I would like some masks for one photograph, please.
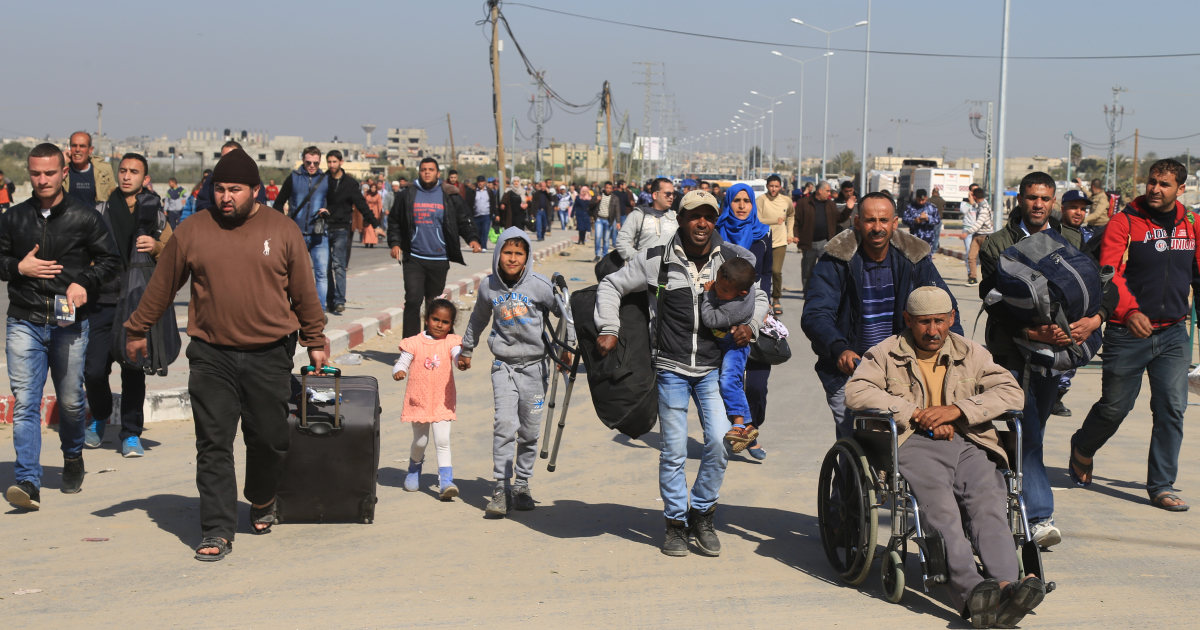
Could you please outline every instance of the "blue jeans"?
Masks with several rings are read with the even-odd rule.
[[[685,376],[665,370],[658,370],[659,418],[661,435],[660,486],[666,518],[686,523],[689,505],[689,493],[686,480],[685,466],[687,459],[688,427],[687,419],[689,397],[696,402],[705,442],[703,454],[690,495],[690,506],[699,511],[706,511],[717,501],[728,461],[723,441],[731,426],[721,399],[718,370],[714,370],[702,377]]]
[[[328,254],[329,258],[328,289],[330,295],[328,301],[332,302],[331,307],[346,304],[346,273],[353,232],[348,230],[337,230],[328,232]],[[373,229],[368,226],[366,229]]]
[[[1134,405],[1140,393],[1143,371],[1148,375],[1151,391],[1152,430],[1148,457],[1147,490],[1151,497],[1174,490],[1188,393],[1187,376],[1190,359],[1189,339],[1185,323],[1181,322],[1155,332],[1145,340],[1134,337],[1125,326],[1109,325],[1104,334],[1103,364],[1101,398],[1092,407],[1082,425],[1072,438],[1072,442],[1083,457],[1093,457],[1116,432]]]
[[[326,306],[326,296],[328,289],[328,273],[330,248],[328,234],[324,235],[309,235],[305,236],[312,263],[318,297],[323,310]]]
[[[1031,374],[1025,397],[1021,426],[1023,434],[1022,451],[1023,475],[1023,495],[1026,505],[1026,516],[1031,523],[1052,520],[1054,509],[1054,499],[1044,462],[1043,445],[1045,428],[1050,415],[1050,410],[1057,398],[1060,377]],[[1010,370],[1017,383],[1023,383],[1022,376],[1023,370]]]
[[[565,230],[567,229],[569,214],[569,209],[559,209],[557,212],[560,223],[561,229]]]
[[[829,375],[817,370],[818,377],[821,381],[825,392],[828,406],[832,414],[835,424],[835,439],[840,439],[852,437],[854,412],[845,406],[845,385],[850,377],[843,375]]]
[[[537,240],[543,240],[546,231],[549,226],[549,219],[545,210],[538,210],[536,215],[535,222],[537,236]]]
[[[16,482],[29,481],[40,488],[42,473],[40,462],[41,436],[41,403],[48,370],[57,398],[61,447],[66,460],[81,457],[84,444],[85,414],[84,371],[89,327],[87,318],[79,314],[78,321],[62,328],[53,322],[42,325],[11,317],[7,317],[6,352],[10,385],[15,399],[13,437],[16,456],[14,470]]]
[[[474,216],[474,221],[482,248],[486,251],[489,240],[489,233],[492,221],[492,216],[488,214]]]
[[[607,256],[610,244],[615,248],[615,231],[612,224],[609,220],[597,218],[594,222],[595,253],[596,257]]]
[[[744,424],[750,415],[750,409],[745,390],[744,380],[747,363],[750,351],[750,344],[739,348],[735,343],[731,334],[727,334],[721,341],[720,345],[723,352],[722,363],[719,372],[719,385],[722,398],[729,418],[741,417]]]

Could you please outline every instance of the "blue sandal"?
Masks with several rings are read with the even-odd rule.
[[[746,452],[755,459],[760,461],[765,460],[767,453],[758,442],[756,439],[746,447]]]

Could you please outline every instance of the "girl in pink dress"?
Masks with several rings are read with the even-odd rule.
[[[456,389],[452,371],[461,352],[461,337],[452,333],[457,314],[456,306],[448,300],[439,298],[432,301],[427,309],[426,330],[420,334],[403,339],[399,346],[401,354],[393,369],[393,376],[396,381],[408,379],[401,420],[412,424],[413,436],[408,473],[404,482],[404,489],[413,493],[420,489],[419,479],[431,430],[435,444],[439,477],[439,494],[443,500],[450,500],[458,494],[453,478],[450,448],[450,426],[456,415]]]

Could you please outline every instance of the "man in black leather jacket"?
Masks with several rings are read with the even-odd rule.
[[[68,172],[63,152],[52,144],[40,144],[29,153],[28,166],[34,196],[0,216],[0,280],[7,281],[9,301],[6,343],[9,381],[16,401],[13,417],[13,439],[16,452],[15,473],[16,483],[7,490],[6,498],[21,509],[40,509],[41,400],[48,371],[53,380],[58,401],[59,432],[64,458],[61,491],[68,494],[79,493],[84,475],[84,361],[88,335],[87,312],[87,291],[97,289],[116,276],[122,266],[114,239],[96,210],[65,194],[62,183]],[[65,296],[65,308],[57,306],[55,296]]]

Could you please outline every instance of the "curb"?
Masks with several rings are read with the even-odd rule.
[[[959,260],[966,261],[966,254],[960,250],[947,248],[939,246],[937,253],[938,253],[955,258]]]
[[[395,325],[400,326],[404,309],[402,306],[388,308],[372,316],[357,319],[344,327],[327,332],[326,352],[332,357],[345,353],[368,340],[389,330]],[[162,390],[147,391],[143,407],[145,423],[154,422],[192,419],[190,396],[186,387]],[[452,301],[474,294],[484,280],[492,274],[490,270],[476,273],[446,286],[445,292]],[[58,409],[56,395],[42,396],[40,416],[42,426],[54,426],[58,424]],[[574,244],[570,239],[533,252],[530,262],[538,262],[557,254]],[[12,396],[2,396],[0,400],[0,424],[12,424],[16,399]],[[120,394],[114,394],[114,412],[106,426],[120,426]],[[299,347],[293,359],[307,363],[307,351]],[[85,408],[85,423],[91,420],[90,410]]]

